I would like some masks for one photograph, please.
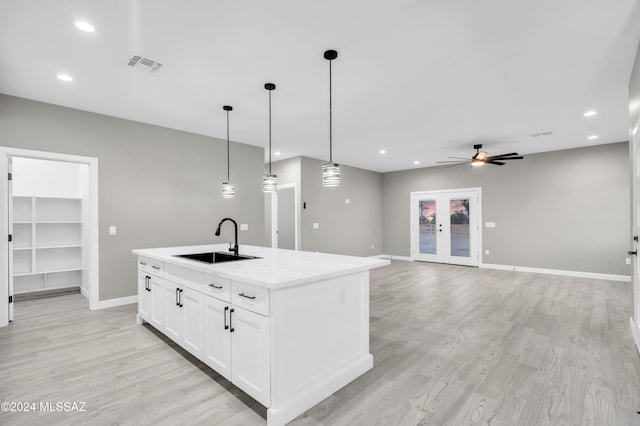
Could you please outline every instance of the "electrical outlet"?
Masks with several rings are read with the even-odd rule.
[[[350,199],[349,198],[345,198],[345,204],[350,204]]]
[[[109,235],[116,235],[117,233],[117,231],[116,226],[109,226]]]
[[[313,229],[319,229],[319,223],[313,223]]]
[[[631,258],[626,257],[628,258],[625,259],[626,265],[631,265]]]
[[[485,255],[489,256],[490,254],[490,250],[486,249],[488,250],[485,250]]]
[[[245,231],[249,229],[249,225],[247,224],[240,224],[240,229],[241,231]]]
[[[373,242],[371,245],[371,249],[374,249],[375,248],[375,244]]]
[[[496,227],[496,223],[494,222],[485,222],[485,227],[488,228],[494,228]]]

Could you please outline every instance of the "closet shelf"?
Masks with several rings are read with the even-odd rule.
[[[83,246],[80,244],[71,244],[67,245],[57,245],[37,246],[34,248],[37,250],[60,249],[63,248],[80,248]]]
[[[33,275],[50,274],[68,272],[82,271],[82,270],[81,266],[77,268],[60,269],[50,270],[45,270],[33,272],[23,273],[17,273],[13,275],[15,276],[28,276]]]

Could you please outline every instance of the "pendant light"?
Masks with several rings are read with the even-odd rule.
[[[272,158],[271,154],[272,152],[271,145],[272,147],[271,138],[271,93],[276,87],[276,85],[272,83],[266,83],[264,86],[267,91],[268,89],[269,97],[269,168],[268,173],[265,173],[263,179],[263,192],[277,192],[277,176],[274,174],[272,174]]]
[[[232,106],[225,105],[223,108],[227,115],[227,180],[222,183],[222,194],[223,198],[234,198],[235,194],[235,185],[231,181],[229,177],[230,169],[230,157],[229,150],[230,146],[229,137],[229,112],[233,110]]]
[[[329,150],[329,162],[322,165],[323,177],[323,186],[330,187],[340,186],[340,165],[332,162],[332,78],[331,61],[337,58],[338,54],[336,50],[328,50],[324,52],[324,58],[329,61],[329,115],[330,121]]]

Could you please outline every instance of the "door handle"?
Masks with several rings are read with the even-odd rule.
[[[636,255],[637,257],[637,250],[633,251],[629,251],[627,252],[629,256],[630,255]]]
[[[217,289],[221,289],[224,287],[222,286],[218,286],[214,284],[216,283],[209,284],[210,287]]]
[[[232,315],[234,311],[233,307],[231,310],[230,308],[229,321],[230,331],[231,333],[235,331],[234,330],[232,323]]]
[[[183,299],[182,292],[183,294],[183,289],[179,289],[179,307],[183,307]]]
[[[227,312],[229,309],[229,307],[227,306],[225,306],[223,316],[224,314],[224,328],[225,330],[229,329],[229,325],[227,325]]]
[[[177,288],[176,288],[175,292],[176,306],[180,306],[179,303],[179,290],[181,289]]]

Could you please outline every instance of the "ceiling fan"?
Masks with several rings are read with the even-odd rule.
[[[504,160],[517,160],[525,158],[517,153],[511,153],[492,156],[489,157],[485,151],[480,151],[482,144],[475,144],[473,149],[476,149],[476,154],[470,159],[458,157],[448,157],[455,159],[451,161],[441,161],[436,163],[443,164],[447,163],[452,165],[450,167],[468,163],[472,166],[481,166],[485,164],[492,164],[501,166],[505,164]]]

